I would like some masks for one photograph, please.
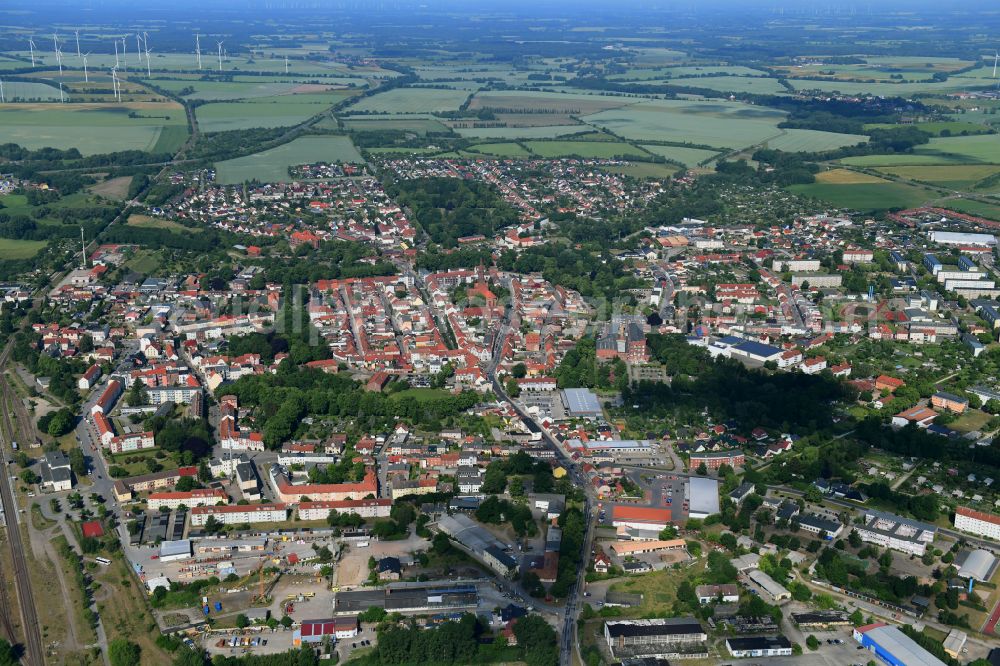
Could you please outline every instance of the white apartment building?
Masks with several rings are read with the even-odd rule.
[[[865,515],[865,525],[854,528],[862,540],[905,553],[920,556],[924,554],[928,545],[933,543],[937,530],[935,526],[904,518],[891,514],[868,509]]]
[[[204,506],[191,509],[191,526],[204,526],[210,516],[214,516],[217,521],[223,524],[233,524],[271,522],[283,522],[287,520],[287,509],[284,503],[268,503],[270,504],[211,506]]]
[[[147,501],[148,510],[159,510],[165,508],[174,510],[183,505],[187,507],[203,507],[217,504],[219,502],[228,502],[228,497],[225,492],[219,489],[196,489],[188,491],[179,491],[151,493]]]
[[[956,508],[954,524],[955,529],[992,539],[1000,539],[1000,516],[960,506]]]

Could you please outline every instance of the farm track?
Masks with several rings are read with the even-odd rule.
[[[14,531],[12,535],[8,529],[8,541],[12,552],[13,572],[20,607],[21,621],[25,638],[25,651],[22,661],[29,666],[44,666],[44,656],[42,642],[39,630],[39,625],[23,543],[17,521],[18,508],[13,496],[10,483],[10,474],[5,449],[0,465],[4,477],[0,481],[0,498],[9,523],[13,517]],[[17,419],[22,420],[23,405],[9,386],[5,378],[0,374],[0,394],[6,407],[11,407],[18,412]],[[8,442],[15,441],[16,432],[10,409],[6,408],[3,411],[3,425]],[[8,346],[0,356],[0,373],[4,369],[9,358],[12,347]],[[9,615],[5,615],[5,624],[9,624]]]

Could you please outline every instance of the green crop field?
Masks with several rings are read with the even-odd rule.
[[[584,124],[571,125],[536,126],[526,127],[457,128],[453,130],[463,137],[491,139],[538,139],[553,138],[585,132],[592,130]]]
[[[937,155],[905,154],[894,154],[890,155],[870,155],[842,158],[839,162],[845,165],[863,167],[898,166],[912,165],[917,166],[925,166],[955,164],[968,163],[960,158]]]
[[[476,94],[469,106],[470,109],[514,110],[516,112],[538,112],[586,115],[631,104],[635,101],[625,96],[603,96],[579,93],[564,93],[537,91],[484,91]]]
[[[978,134],[987,133],[990,129],[985,125],[973,122],[957,121],[936,121],[934,122],[916,123],[912,125],[899,125],[883,123],[865,124],[864,129],[890,129],[902,127],[914,127],[935,136],[940,136],[943,131],[953,136],[961,135],[964,131],[967,134]]]
[[[320,162],[364,162],[362,158],[348,137],[336,136],[309,136],[298,138],[289,143],[252,155],[216,163],[217,181],[223,184],[237,184],[248,180],[255,179],[265,182],[289,182],[288,166]]]
[[[46,245],[46,241],[17,240],[13,239],[0,238],[0,260],[6,260],[25,259],[33,257]]]
[[[706,66],[690,66],[664,67],[640,69],[629,69],[620,74],[614,74],[608,77],[612,80],[631,81],[656,80],[672,78],[679,83],[683,81],[692,81],[691,85],[698,85],[694,81],[703,76],[763,76],[764,71],[742,66]]]
[[[953,156],[959,160],[967,162],[990,163],[1000,163],[1000,133],[991,135],[932,138],[928,144],[915,147],[914,152],[918,154],[937,156]]]
[[[64,149],[74,147],[85,155],[126,150],[150,150],[157,146],[163,127],[178,127],[186,137],[186,121],[183,109],[174,103],[136,103],[112,107],[90,104],[49,105],[45,104],[13,104],[0,107],[0,143],[13,142],[31,149],[52,147]],[[139,117],[130,118],[129,113],[134,111]]]
[[[526,149],[517,143],[509,142],[502,142],[498,143],[478,144],[467,147],[466,152],[473,153],[479,153],[506,158],[526,158],[531,155]]]
[[[845,134],[803,129],[785,129],[784,134],[766,142],[769,148],[790,152],[815,152],[831,150],[842,147],[854,145],[867,141],[869,137],[862,135]]]
[[[810,90],[816,90],[824,92],[838,92],[849,95],[860,94],[865,94],[887,96],[909,96],[920,93],[937,94],[944,94],[967,88],[970,83],[957,78],[944,81],[919,81],[899,83],[893,83],[885,80],[869,82],[865,81],[820,80],[789,78],[789,82],[797,91]]]
[[[353,112],[390,113],[394,114],[405,113],[428,113],[444,111],[456,111],[465,102],[469,95],[469,91],[420,88],[397,88],[360,99],[348,109]]]
[[[976,200],[966,199],[950,199],[944,205],[944,207],[960,212],[1000,221],[1000,201],[994,204]]]
[[[329,109],[333,105],[355,93],[351,91],[336,91],[326,93],[277,96],[239,102],[223,102],[211,103],[196,107],[196,115],[200,129],[205,133],[242,129],[293,126]]]
[[[774,78],[758,76],[753,77],[747,76],[717,76],[658,80],[654,83],[704,88],[721,92],[767,94],[788,94],[789,91]]]
[[[649,158],[649,154],[639,148],[623,142],[593,141],[527,141],[523,144],[534,154],[542,158],[577,157],[603,159],[621,157],[630,157]]]
[[[951,189],[967,189],[983,179],[1000,172],[1000,166],[986,165],[946,165],[942,166],[901,166],[880,168],[879,171],[907,179],[929,183]]]
[[[883,183],[851,183],[847,184],[825,183],[817,183],[802,185],[792,185],[788,189],[797,194],[821,199],[839,207],[861,210],[881,210],[893,208],[909,208],[919,206],[938,197],[937,193],[926,189],[901,183],[887,182]]]
[[[436,118],[429,116],[392,116],[388,117],[370,116],[349,116],[340,118],[346,128],[353,131],[367,131],[400,130],[414,132],[420,134],[425,134],[429,132],[447,132],[448,128]]]
[[[282,81],[259,81],[250,82],[183,80],[157,80],[152,82],[156,86],[172,92],[176,94],[188,88],[193,88],[194,92],[184,95],[185,99],[192,99],[212,101],[229,101],[243,99],[254,99],[294,94],[327,92],[339,87],[325,81],[319,84]]]
[[[40,83],[19,81],[6,81],[3,86],[5,99],[8,103],[42,101],[58,101],[60,98],[58,87],[52,86],[44,83]]]
[[[715,151],[703,149],[678,146],[670,146],[652,145],[644,144],[641,147],[649,152],[663,157],[667,159],[681,163],[689,167],[695,166],[704,161],[716,157],[719,153]]]
[[[582,120],[607,129],[627,139],[640,140],[687,142],[723,148],[740,148],[761,143],[780,134],[777,124],[786,116],[782,111],[735,102],[682,100],[660,100],[639,103],[623,108],[610,110],[587,116]]]

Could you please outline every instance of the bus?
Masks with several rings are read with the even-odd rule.
[[[96,557],[95,559],[97,563],[101,564],[106,566],[111,564],[111,561],[109,559],[102,557]]]

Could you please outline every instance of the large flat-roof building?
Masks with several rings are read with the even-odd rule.
[[[665,659],[698,655],[706,652],[707,634],[699,622],[692,618],[667,618],[665,619],[610,620],[605,623],[604,632],[605,638],[613,656],[617,659],[629,657],[656,657]]]
[[[872,652],[882,661],[890,666],[945,666],[945,663],[920,646],[896,627],[882,623],[877,623],[856,628],[853,633],[854,638],[863,647]]]
[[[718,480],[705,477],[691,476],[687,485],[689,504],[689,517],[698,520],[720,512],[719,485]]]
[[[595,419],[601,417],[603,413],[597,396],[591,390],[584,388],[570,388],[561,391],[562,402],[567,415],[572,418],[578,418]]]
[[[935,230],[930,232],[929,236],[931,241],[939,244],[948,245],[975,245],[988,247],[997,245],[996,237],[991,234],[965,233]]]
[[[909,519],[903,518],[889,513],[868,509],[865,514],[865,525],[854,528],[863,541],[875,544],[912,555],[921,556],[925,553],[927,546],[933,543],[937,530],[936,526]]]
[[[791,642],[784,636],[778,635],[776,636],[746,637],[734,637],[726,639],[726,648],[734,658],[790,656],[792,652]]]

